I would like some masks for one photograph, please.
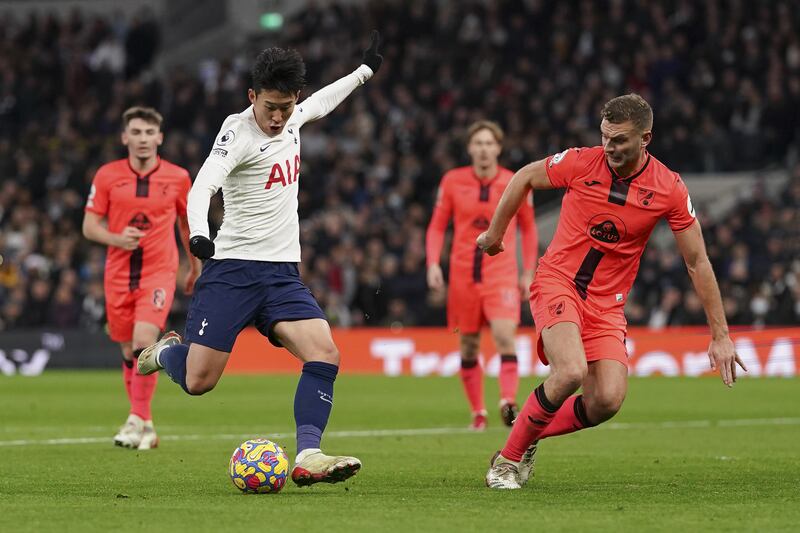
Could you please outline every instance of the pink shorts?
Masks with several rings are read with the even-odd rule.
[[[163,331],[173,302],[176,280],[174,274],[164,276],[152,277],[142,280],[141,287],[132,291],[126,290],[114,290],[106,286],[106,309],[110,338],[116,342],[128,342],[132,340],[134,326],[135,322],[145,322],[156,325]]]
[[[518,325],[520,318],[520,291],[518,286],[505,285],[501,286],[481,284],[470,284],[461,288],[452,283],[448,292],[447,314],[448,318],[448,327],[463,334],[471,334],[479,332],[484,325],[494,320],[503,319],[514,320]]]
[[[610,359],[617,360],[627,366],[628,360],[625,343],[627,323],[624,314],[624,305],[620,304],[612,306],[605,304],[602,308],[590,298],[583,300],[573,285],[553,277],[538,276],[532,285],[531,308],[537,331],[537,353],[543,364],[548,364],[544,351],[541,333],[544,329],[562,322],[571,322],[576,324],[580,330],[587,361],[594,361],[602,359]]]

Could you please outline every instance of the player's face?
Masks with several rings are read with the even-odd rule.
[[[133,118],[127,124],[122,134],[122,142],[128,149],[130,155],[139,159],[149,159],[156,156],[158,147],[163,143],[163,134],[157,124],[146,121],[140,118]]]
[[[469,141],[467,149],[473,164],[479,167],[489,167],[497,164],[498,158],[501,152],[502,148],[490,130],[483,129],[476,132]]]
[[[254,111],[257,123],[262,130],[269,136],[274,136],[279,135],[282,131],[293,112],[299,96],[299,91],[297,94],[285,93],[274,90],[261,90],[257,95],[253,89],[249,89],[248,96],[254,107]]]
[[[602,143],[609,166],[616,171],[627,170],[638,162],[642,152],[649,143],[652,136],[650,131],[640,132],[631,121],[616,124],[603,119],[600,126]]]

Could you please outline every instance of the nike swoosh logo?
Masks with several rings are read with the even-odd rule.
[[[269,145],[267,144],[264,145],[260,147],[260,152],[262,152],[262,153],[267,149]]]
[[[326,402],[332,405],[332,401],[324,397],[320,396],[320,398],[321,400]]]
[[[590,187],[601,183],[600,181],[594,180],[590,182],[588,181],[584,181],[584,184]]]

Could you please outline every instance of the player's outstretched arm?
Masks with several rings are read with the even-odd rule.
[[[327,115],[334,109],[358,87],[362,85],[376,73],[382,64],[383,58],[377,51],[380,44],[380,35],[377,31],[373,30],[369,47],[363,52],[362,64],[352,73],[326,86],[313,94],[300,105],[303,123],[314,121]]]
[[[482,250],[491,256],[498,254],[504,250],[503,237],[511,220],[517,212],[525,198],[532,189],[553,189],[545,169],[545,159],[528,164],[515,173],[506,188],[492,218],[489,229],[478,237],[477,244]]]
[[[675,234],[678,247],[685,261],[689,275],[696,291],[703,305],[711,331],[712,339],[708,349],[708,354],[712,369],[719,369],[721,378],[725,385],[731,387],[737,378],[737,363],[744,371],[748,371],[736,352],[733,342],[730,337],[719,289],[713,270],[707,255],[701,229],[699,222],[695,221],[688,229]]]
[[[204,260],[213,257],[215,250],[214,243],[210,239],[210,233],[208,223],[208,212],[211,198],[222,185],[227,173],[223,168],[213,162],[207,160],[201,168],[189,193],[187,205],[187,215],[189,226],[189,248],[191,253],[199,259]]]

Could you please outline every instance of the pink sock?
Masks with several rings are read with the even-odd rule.
[[[521,461],[523,455],[530,444],[539,439],[546,427],[553,419],[558,409],[546,398],[543,383],[529,396],[513,426],[511,432],[501,453],[504,458],[517,462]]]
[[[134,372],[132,383],[132,406],[131,413],[136,415],[145,420],[152,420],[151,409],[151,401],[154,394],[157,382],[158,373],[151,374],[144,376]]]
[[[573,395],[566,400],[559,409],[550,423],[538,437],[540,439],[571,433],[594,425],[587,419],[582,395]]]
[[[122,366],[122,371],[124,384],[126,392],[129,402],[132,402],[132,390],[131,392],[132,384],[132,377],[134,373],[134,370],[132,366],[128,367],[126,363],[128,362],[123,359]]]
[[[517,355],[501,355],[499,378],[500,393],[501,399],[515,404],[519,381]]]
[[[484,397],[483,392],[483,372],[478,360],[464,362],[462,359],[462,365],[460,373],[462,383],[473,413],[485,411]]]

